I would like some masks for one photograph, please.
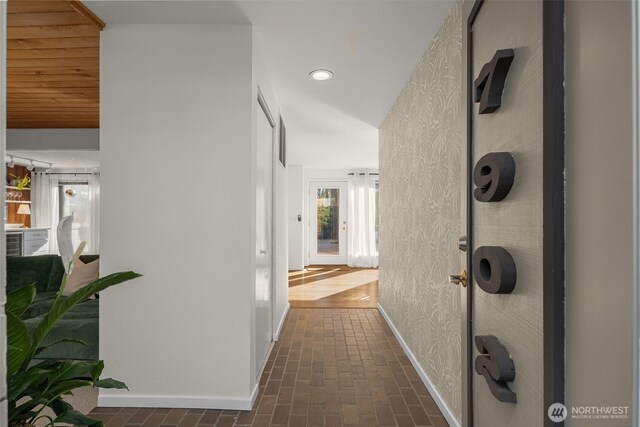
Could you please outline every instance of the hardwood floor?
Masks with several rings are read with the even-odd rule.
[[[282,426],[422,426],[445,427],[447,423],[390,329],[378,311],[373,309],[291,309],[279,340],[275,344],[261,377],[258,399],[252,411],[229,411],[194,409],[144,408],[96,408],[90,415],[104,422],[106,427],[197,427],[248,426],[259,427]]]
[[[344,266],[311,266],[302,271],[293,271],[289,273],[289,300],[292,308],[376,308],[378,301],[378,269],[361,269]]]

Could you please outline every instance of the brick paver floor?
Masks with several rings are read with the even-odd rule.
[[[97,408],[90,414],[104,421],[107,427],[134,427],[255,426],[444,426],[448,425],[388,326],[377,309],[291,309],[280,339],[275,345],[263,372],[258,399],[252,411],[229,411],[190,409]]]

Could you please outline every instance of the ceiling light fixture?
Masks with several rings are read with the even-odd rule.
[[[318,81],[322,81],[331,79],[333,77],[333,73],[329,70],[323,69],[319,69],[313,71],[309,74],[311,78]]]
[[[6,154],[7,157],[9,157],[9,161],[6,161],[6,156],[5,159],[6,164],[9,168],[13,168],[15,165],[15,158],[20,159],[21,163],[18,164],[22,165],[26,165],[26,167],[29,171],[33,171],[37,167],[36,163],[41,163],[45,165],[49,165],[49,169],[53,167],[53,163],[26,157],[19,156],[14,154]],[[30,162],[27,166],[25,162]]]

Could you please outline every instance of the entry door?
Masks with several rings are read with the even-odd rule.
[[[255,305],[256,355],[256,371],[258,375],[265,360],[272,341],[272,214],[272,177],[274,130],[275,124],[264,101],[260,97],[257,112],[257,176],[256,199],[256,272]]]
[[[554,140],[548,124],[554,112],[549,103],[552,94],[544,80],[555,75],[547,42],[558,35],[546,34],[543,52],[543,31],[552,31],[542,22],[550,16],[543,1],[506,1],[488,0],[476,3],[468,32],[469,54],[469,176],[468,201],[470,205],[469,231],[470,315],[470,339],[467,343],[471,362],[470,376],[472,424],[479,427],[507,426],[516,427],[551,425],[547,401],[554,381],[562,381],[562,371],[552,372],[552,362],[560,350],[548,345],[544,337],[564,328],[547,315],[554,303],[553,286],[563,287],[565,283],[553,283],[554,275],[563,268],[563,264],[551,266],[555,252],[563,254],[562,237],[553,246],[554,233],[562,233],[561,219],[548,214],[556,207],[561,210],[563,192],[554,188],[555,160],[562,174],[563,155],[547,151]],[[557,105],[562,114],[562,97]]]
[[[347,182],[310,182],[309,198],[310,204],[309,208],[310,216],[309,241],[310,242],[309,259],[310,264],[319,265],[343,265],[347,263]]]

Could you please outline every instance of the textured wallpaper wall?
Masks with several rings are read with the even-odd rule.
[[[461,101],[462,45],[462,3],[458,0],[380,128],[380,282],[380,303],[457,419],[461,420],[461,376],[460,289],[447,283],[447,276],[460,270],[460,256],[455,244],[460,233],[460,215],[462,148],[465,141],[463,133],[463,106]]]

